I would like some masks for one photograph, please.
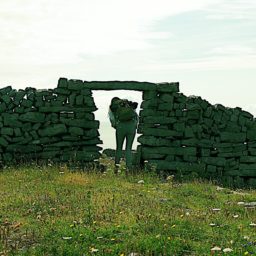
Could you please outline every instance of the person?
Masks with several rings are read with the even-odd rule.
[[[122,155],[122,151],[124,140],[126,139],[125,155],[126,161],[126,170],[132,169],[132,145],[135,137],[138,121],[138,113],[137,115],[136,110],[138,103],[126,100],[127,99],[121,99],[115,96],[111,101],[108,114],[112,127],[116,129],[116,142],[115,165],[115,174],[118,170],[118,166]]]

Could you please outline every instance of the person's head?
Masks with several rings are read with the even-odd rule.
[[[111,105],[115,103],[119,100],[121,99],[117,97],[113,97],[115,98],[112,98],[111,103]]]
[[[109,107],[111,111],[115,111],[117,109],[118,101],[121,99],[117,97],[113,97],[115,98],[112,98],[111,102],[110,107]]]

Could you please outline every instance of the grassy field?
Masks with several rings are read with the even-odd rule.
[[[117,176],[113,174],[113,164],[109,161],[106,173],[71,171],[64,167],[58,168],[53,166],[41,167],[35,166],[5,169],[0,172],[0,255],[117,255],[121,256],[160,255],[256,255],[256,212],[252,202],[256,202],[256,190],[233,190],[219,187],[211,183],[197,180],[189,182],[178,183],[170,179],[165,181],[150,173],[142,173],[125,176],[122,171]]]

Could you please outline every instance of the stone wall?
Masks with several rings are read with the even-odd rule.
[[[155,83],[128,81],[123,82],[117,81],[100,82],[94,81],[69,80],[60,78],[56,89],[38,90],[31,88],[16,91],[10,87],[0,88],[0,159],[3,164],[34,160],[51,160],[57,162],[91,162],[99,159],[102,142],[99,138],[99,121],[95,120],[93,112],[97,110],[92,95],[92,90],[135,90],[143,92],[143,101],[141,106],[140,119],[138,133],[143,134],[137,139],[141,144],[138,148],[138,162],[155,166],[158,171],[168,171],[181,174],[192,174],[209,179],[217,179],[227,185],[256,187],[256,122],[253,116],[240,108],[227,108],[219,104],[213,105],[199,97],[188,97],[179,92],[179,83]]]
[[[24,90],[16,90],[9,86],[4,88],[0,89],[0,157],[2,164],[12,163],[12,164],[34,160],[51,160],[55,162],[68,162],[72,161],[85,162],[90,162],[99,157],[102,148],[96,145],[102,143],[99,138],[99,121],[96,121],[93,112],[97,109],[94,103],[91,90],[83,87],[83,81],[75,80],[60,79],[57,88],[45,90],[37,90],[34,88],[27,88]]]
[[[213,105],[199,97],[188,97],[178,92],[178,84],[170,84],[158,85],[157,90],[144,91],[143,95],[142,110],[140,113],[140,122],[138,132],[142,134],[137,140],[142,144],[138,147],[141,152],[142,162],[146,161],[150,164],[155,165],[157,170],[167,170],[182,174],[189,174],[193,173],[200,177],[209,178],[218,180],[227,185],[256,187],[256,122],[253,115],[239,108],[227,108],[219,104]]]

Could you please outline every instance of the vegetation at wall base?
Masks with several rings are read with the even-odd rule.
[[[64,166],[39,166],[33,165],[16,168],[12,167],[3,169],[0,173],[0,255],[139,255],[256,255],[256,190],[235,190],[218,186],[210,182],[199,180],[176,182],[174,176],[160,177],[153,172],[141,172],[125,175],[125,166],[121,163],[118,174],[114,175],[113,161],[105,158],[106,171],[87,170],[71,169]]]

